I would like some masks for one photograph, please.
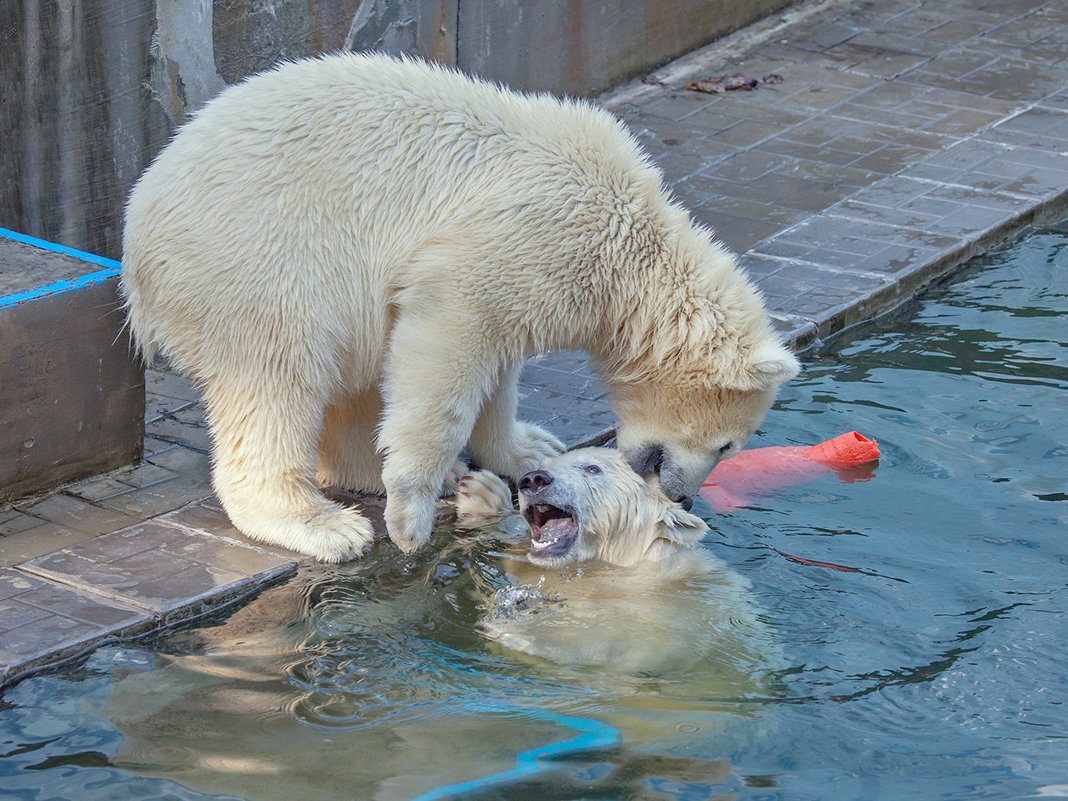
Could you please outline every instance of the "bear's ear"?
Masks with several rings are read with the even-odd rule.
[[[705,521],[675,505],[666,510],[660,521],[664,524],[664,530],[660,533],[660,537],[679,547],[689,547],[697,543],[708,529]]]
[[[736,380],[727,383],[734,388],[745,390],[769,390],[797,376],[800,371],[800,365],[796,357],[784,345],[777,341],[767,341],[751,352],[740,370]]]

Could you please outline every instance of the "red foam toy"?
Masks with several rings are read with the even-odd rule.
[[[706,479],[699,493],[716,512],[722,513],[744,506],[757,497],[769,495],[782,488],[807,481],[832,472],[837,473],[840,480],[848,482],[869,479],[873,473],[879,450],[876,442],[854,431],[812,446],[785,446],[760,448],[743,451],[734,457],[719,464]]]

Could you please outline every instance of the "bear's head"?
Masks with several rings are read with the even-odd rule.
[[[596,356],[618,420],[617,444],[636,473],[645,478],[657,478],[666,497],[687,506],[717,462],[738,452],[760,424],[774,400],[780,385],[794,377],[801,368],[795,356],[783,345],[772,324],[759,291],[736,266],[734,256],[700,227],[690,227],[666,250],[661,268],[645,273],[645,284],[614,335]]]
[[[617,385],[613,390],[613,404],[620,421],[616,443],[634,472],[645,479],[658,479],[660,488],[667,497],[687,509],[704,480],[720,460],[737,454],[760,424],[774,400],[780,383],[794,376],[797,372],[796,359],[781,347],[781,353],[770,357],[776,361],[764,364],[762,378],[749,385],[735,386],[714,385],[710,386],[651,381]]]
[[[693,546],[707,530],[705,522],[666,498],[655,481],[645,481],[634,472],[618,450],[606,448],[582,448],[545,460],[539,468],[524,475],[518,483],[520,510],[531,532],[530,560],[538,565],[554,566],[573,561],[596,559],[616,565],[629,566],[644,561],[661,561],[678,551]]]

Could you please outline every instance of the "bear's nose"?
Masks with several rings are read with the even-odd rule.
[[[518,485],[519,490],[524,491],[534,491],[539,490],[552,484],[553,479],[551,475],[543,470],[536,470],[527,473],[520,478]]]

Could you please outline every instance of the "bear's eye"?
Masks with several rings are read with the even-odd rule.
[[[584,469],[588,474],[597,475],[602,474],[602,469],[598,466],[594,464],[585,465]]]
[[[726,454],[733,446],[733,443],[729,442],[723,446],[719,449],[719,453],[721,456]]]

